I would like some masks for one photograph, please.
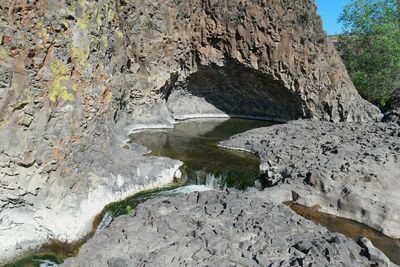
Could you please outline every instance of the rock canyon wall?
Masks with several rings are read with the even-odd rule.
[[[172,127],[176,120],[194,117],[214,117],[235,116],[265,118],[282,121],[303,118],[332,121],[360,121],[379,120],[381,115],[378,109],[360,98],[353,86],[340,59],[333,46],[327,42],[313,0],[236,0],[228,1],[70,0],[9,0],[0,2],[0,262],[52,239],[73,241],[89,232],[94,217],[106,204],[141,190],[171,182],[181,162],[164,158],[145,157],[146,148],[123,143],[128,133],[142,128],[157,127]]]

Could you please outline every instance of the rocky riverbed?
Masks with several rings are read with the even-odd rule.
[[[395,238],[400,238],[400,230],[398,226],[400,219],[400,204],[398,200],[398,194],[400,190],[400,129],[397,124],[374,123],[366,124],[317,122],[301,120],[281,125],[275,125],[270,127],[255,129],[235,136],[221,143],[221,147],[250,151],[259,155],[262,161],[261,169],[265,171],[265,183],[274,187],[265,189],[265,194],[269,195],[278,202],[293,201],[308,206],[318,205],[323,212],[358,221],[378,230],[388,236]]]
[[[246,193],[234,191],[221,192],[215,191],[207,191],[173,197],[153,199],[139,205],[131,214],[117,218],[108,229],[95,235],[88,243],[83,246],[78,257],[67,259],[63,266],[179,266],[183,265],[238,266],[307,266],[311,264],[317,266],[371,266],[379,261],[370,257],[367,249],[363,248],[341,234],[327,232],[325,228],[301,217],[284,205],[275,204],[266,199],[264,193]],[[391,263],[380,260],[381,266],[389,266]]]

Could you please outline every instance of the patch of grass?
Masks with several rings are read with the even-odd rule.
[[[80,247],[86,242],[89,236],[81,240],[76,242],[70,243],[53,240],[48,243],[44,244],[36,253],[26,256],[17,260],[4,265],[1,267],[39,267],[43,261],[50,261],[57,264],[61,264],[66,258],[76,256],[79,252]]]
[[[151,198],[158,193],[169,190],[175,189],[181,186],[183,184],[177,183],[178,184],[173,184],[169,186],[142,191],[137,193],[132,196],[125,199],[119,202],[115,202],[110,204],[105,207],[102,213],[103,215],[107,212],[111,213],[113,218],[131,213],[137,206],[139,204]]]
[[[39,253],[32,256],[28,256],[11,263],[3,265],[2,267],[39,267],[41,262],[42,262],[46,260],[59,264],[63,263],[63,259],[59,256],[55,254],[49,253]]]
[[[308,10],[306,9],[304,9],[302,13],[299,17],[301,22],[304,23],[308,23],[310,19],[310,14]]]

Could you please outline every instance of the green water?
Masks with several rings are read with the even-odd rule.
[[[234,187],[242,190],[255,185],[255,182],[260,175],[259,167],[260,162],[257,156],[245,152],[226,150],[220,148],[216,145],[221,141],[233,135],[255,128],[264,127],[274,124],[267,121],[248,120],[240,119],[230,119],[225,121],[217,120],[196,120],[186,121],[176,125],[174,129],[136,133],[131,135],[131,142],[140,144],[145,146],[152,151],[150,155],[167,157],[180,160],[186,164],[184,169],[188,179],[187,184],[207,185],[214,188]]]
[[[259,169],[260,162],[258,157],[249,153],[222,149],[217,146],[219,142],[233,135],[255,128],[270,126],[272,122],[265,121],[238,119],[230,119],[228,120],[193,120],[185,121],[175,125],[174,129],[152,130],[144,131],[130,135],[130,143],[134,143],[142,145],[146,147],[151,151],[148,155],[154,156],[167,157],[180,160],[185,163],[182,169],[184,179],[181,183],[170,187],[162,188],[141,192],[120,202],[110,204],[104,209],[103,214],[115,217],[131,212],[138,204],[150,199],[161,195],[165,193],[174,193],[171,191],[182,186],[193,185],[203,185],[210,189],[214,188],[219,189],[229,187],[243,190],[249,187],[254,187],[261,173]]]

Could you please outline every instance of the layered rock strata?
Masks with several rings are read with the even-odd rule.
[[[216,266],[355,266],[371,266],[377,263],[366,258],[368,251],[364,250],[353,241],[340,234],[328,232],[325,228],[300,217],[287,207],[280,204],[274,204],[264,199],[265,194],[209,191],[174,197],[153,199],[139,205],[132,214],[118,217],[109,228],[95,235],[80,251],[78,257],[67,259],[63,266],[193,266],[201,265]],[[389,261],[383,262],[379,260],[380,266],[394,266]]]
[[[261,168],[265,173],[266,184],[273,185],[272,188],[265,189],[265,193],[271,196],[276,202],[293,201],[309,207],[317,205],[322,212],[352,219],[370,226],[393,238],[400,238],[400,232],[398,225],[400,218],[400,204],[397,199],[400,188],[400,128],[395,124],[376,123],[372,124],[335,123],[305,121],[301,121],[252,130],[235,136],[228,140],[221,143],[221,147],[250,151],[259,155],[262,161]]]
[[[203,1],[63,0],[10,0],[0,2],[0,254],[0,261],[23,252],[50,239],[72,240],[88,232],[95,214],[107,203],[139,190],[171,181],[180,163],[172,160],[142,157],[144,150],[138,147],[122,148],[129,131],[149,127],[171,127],[178,119],[200,116],[236,116],[261,117],[284,121],[303,117],[334,121],[360,121],[377,119],[381,116],[377,108],[361,99],[355,90],[333,46],[327,43],[315,5],[312,0],[290,1]],[[57,227],[58,219],[64,223],[61,227]]]

